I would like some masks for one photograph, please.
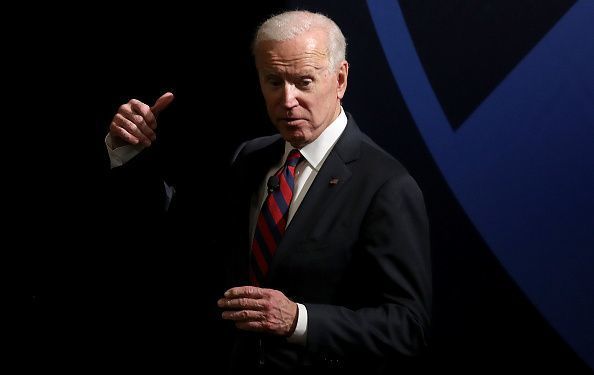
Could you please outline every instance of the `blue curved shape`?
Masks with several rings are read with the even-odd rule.
[[[397,1],[368,0],[367,4],[393,75],[406,103],[426,143],[450,187],[489,247],[543,315],[584,361],[594,368],[594,33],[594,1],[583,0],[577,2],[455,132],[450,125],[424,71]]]

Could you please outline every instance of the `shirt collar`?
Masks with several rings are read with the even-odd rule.
[[[300,149],[301,154],[314,170],[318,171],[326,157],[346,127],[347,123],[347,118],[342,106],[341,111],[338,117],[312,142]],[[284,161],[293,148],[291,144],[285,141],[285,151],[283,159]]]

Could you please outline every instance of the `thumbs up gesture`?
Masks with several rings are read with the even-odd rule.
[[[169,106],[174,99],[174,95],[170,92],[167,92],[155,101],[154,105],[150,107],[146,104],[136,99],[132,99],[128,103],[121,105],[112,120],[110,126],[109,134],[111,138],[113,147],[116,148],[128,144],[136,145],[141,144],[145,147],[149,147],[156,138],[157,118],[160,112]]]

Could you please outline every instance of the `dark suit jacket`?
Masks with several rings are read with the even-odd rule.
[[[287,343],[285,338],[235,331],[231,363],[239,371],[255,367],[286,372],[311,369],[332,368],[347,372],[359,369],[370,373],[387,371],[392,367],[401,372],[423,353],[427,343],[430,318],[431,280],[428,222],[422,195],[416,183],[403,166],[360,131],[349,114],[347,127],[326,160],[289,225],[272,262],[266,287],[280,290],[293,300],[305,305],[308,313],[306,346]],[[265,178],[265,173],[283,156],[284,142],[278,135],[250,140],[239,149],[233,162],[231,176],[235,192],[228,197],[232,212],[227,218],[233,236],[229,236],[231,272],[229,286],[247,285],[248,256],[250,246],[248,229],[250,201]],[[338,179],[338,184],[329,184],[330,179]]]

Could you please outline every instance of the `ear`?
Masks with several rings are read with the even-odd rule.
[[[339,100],[343,100],[342,99],[345,93],[347,86],[347,82],[349,66],[347,61],[343,60],[341,64],[338,72],[337,81],[337,96]]]

